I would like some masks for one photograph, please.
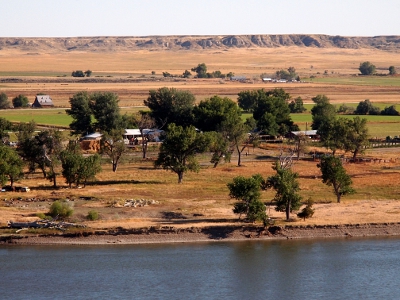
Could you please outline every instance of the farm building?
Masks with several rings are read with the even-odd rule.
[[[51,97],[48,95],[36,95],[35,99],[32,105],[32,108],[39,108],[54,107],[54,104]]]
[[[245,81],[248,79],[244,76],[233,76],[229,78],[231,79],[229,80],[234,81]]]
[[[125,129],[125,131],[123,135],[124,140],[126,144],[135,145],[139,144],[139,141],[143,140],[142,139],[141,134],[139,129]],[[163,130],[155,129],[143,129],[143,132],[149,142],[160,142],[160,135],[164,132]]]
[[[313,140],[319,140],[319,135],[317,134],[317,130],[309,130],[305,131],[293,131],[289,132],[286,136],[287,138],[294,139],[298,138],[301,136],[306,136]]]
[[[93,133],[86,135],[81,138],[81,140],[100,140],[102,136],[102,134],[98,132],[94,132],[96,133]]]

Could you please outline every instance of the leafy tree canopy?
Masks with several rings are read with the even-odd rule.
[[[214,96],[210,98],[202,101],[198,105],[194,107],[193,111],[195,122],[196,127],[203,131],[217,131],[220,126],[221,126],[222,122],[231,116],[236,117],[239,121],[241,113],[240,109],[234,101],[226,97],[222,98],[218,96]]]
[[[331,104],[330,105],[329,99],[327,96],[323,95],[317,95],[316,97],[312,98],[312,99],[315,104],[313,108],[311,109],[312,119],[313,120],[312,125],[312,129],[315,130],[319,130],[321,126],[322,128],[323,123],[331,122],[335,119],[336,115],[336,111],[335,107]]]
[[[66,110],[66,113],[74,119],[70,125],[70,129],[72,130],[71,134],[76,134],[83,135],[91,133],[94,130],[92,122],[92,110],[90,106],[91,97],[89,93],[85,92],[78,92],[69,99],[69,101],[71,108]]]
[[[276,202],[276,211],[285,211],[287,220],[291,219],[290,218],[290,213],[294,210],[298,210],[301,205],[301,197],[298,193],[300,188],[297,178],[298,178],[298,173],[294,172],[289,168],[282,168],[279,163],[275,163],[273,167],[276,172],[276,174],[267,178],[266,185],[267,188],[273,188],[276,192],[274,199]]]
[[[174,123],[178,126],[188,126],[193,124],[193,109],[195,101],[194,95],[188,91],[179,90],[172,88],[163,87],[157,90],[150,90],[148,100],[144,100],[144,104],[151,110],[150,114],[154,119],[159,129],[166,124]]]
[[[396,109],[395,105],[390,105],[392,106],[386,107],[381,111],[381,115],[389,115],[396,116],[400,115],[400,114]]]
[[[13,186],[14,182],[19,180],[23,175],[23,162],[15,150],[9,147],[4,145],[0,145],[0,184],[3,185],[8,181],[10,181],[10,185]]]
[[[302,113],[306,111],[307,110],[304,106],[303,101],[301,97],[297,97],[296,99],[292,100],[289,104],[289,108],[291,113]]]
[[[21,94],[12,99],[12,101],[14,108],[27,107],[29,107],[29,102],[28,98],[24,95]]]
[[[71,75],[73,77],[85,77],[85,73],[81,70],[76,70],[78,71],[73,71]]]
[[[277,89],[265,92],[262,88],[253,93],[253,97],[255,98],[255,103],[253,111],[253,117],[257,122],[257,126],[259,130],[271,135],[284,135],[290,131],[299,130],[298,126],[294,124],[290,116],[290,110],[287,102],[290,97],[291,96],[282,89]]]
[[[227,185],[230,191],[229,196],[238,200],[234,205],[233,213],[238,214],[240,219],[241,214],[245,214],[247,218],[251,223],[257,220],[263,220],[267,219],[265,205],[260,201],[261,193],[261,186],[263,180],[261,176],[257,174],[249,178],[247,178],[240,176],[233,178],[233,182],[228,183]]]
[[[354,114],[359,115],[365,115],[369,114],[372,115],[376,115],[380,114],[380,109],[372,104],[369,99],[367,99],[363,101],[360,101],[356,108],[356,109],[354,112]]]
[[[360,71],[362,75],[374,75],[372,74],[376,73],[376,66],[374,65],[368,61],[365,62],[361,63],[360,62],[359,71]]]
[[[120,129],[124,127],[122,117],[120,113],[120,109],[118,105],[119,101],[118,95],[114,93],[106,92],[99,92],[91,95],[90,107],[92,111],[94,117],[96,121],[94,124],[94,128],[102,132],[109,132],[114,129]]]
[[[202,64],[198,64],[198,66],[191,69],[191,71],[196,72],[197,75],[195,76],[198,78],[207,78],[207,67],[205,63],[200,63]]]
[[[388,70],[389,70],[389,75],[393,75],[397,74],[396,68],[394,66],[390,66]]]
[[[333,156],[323,156],[320,163],[317,165],[320,169],[322,173],[322,182],[329,186],[332,186],[335,194],[337,198],[337,202],[340,203],[342,196],[349,194],[354,193],[354,189],[351,187],[352,183],[351,177],[347,174],[345,169],[342,164],[340,158]]]
[[[157,159],[155,162],[155,167],[161,167],[166,170],[170,170],[178,175],[178,183],[182,183],[184,173],[190,171],[199,172],[199,165],[196,158],[196,154],[204,152],[209,147],[211,140],[208,134],[198,133],[193,125],[186,127],[178,126],[173,123],[168,125],[166,136],[160,148],[160,151]]]
[[[84,135],[92,132],[96,130],[103,132],[110,132],[111,130],[124,128],[129,120],[120,114],[120,109],[118,105],[119,101],[117,94],[108,92],[99,92],[91,94],[84,92],[78,92],[70,98],[69,103],[70,101],[71,108],[66,111],[68,115],[72,116],[73,121],[70,125],[73,134],[77,134]]]
[[[10,103],[8,99],[8,96],[3,92],[1,93],[0,94],[0,109],[5,109],[10,108]]]

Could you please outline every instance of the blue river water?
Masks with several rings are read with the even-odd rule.
[[[400,299],[400,238],[383,238],[357,239],[344,239],[262,241],[238,242],[139,245],[73,246],[0,246],[0,299]]]

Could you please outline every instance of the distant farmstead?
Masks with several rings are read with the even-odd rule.
[[[39,108],[54,107],[54,104],[51,97],[48,95],[37,95],[32,105],[32,108]]]

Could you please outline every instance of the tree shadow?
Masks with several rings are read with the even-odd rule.
[[[105,181],[99,181],[89,182],[85,185],[88,186],[101,186],[105,185],[122,184],[160,184],[163,182],[151,180],[147,181],[129,180],[109,180]]]
[[[212,226],[202,229],[203,234],[204,233],[207,234],[210,239],[219,240],[228,238],[237,228],[238,227],[232,226],[222,226],[224,227],[218,226]]]

